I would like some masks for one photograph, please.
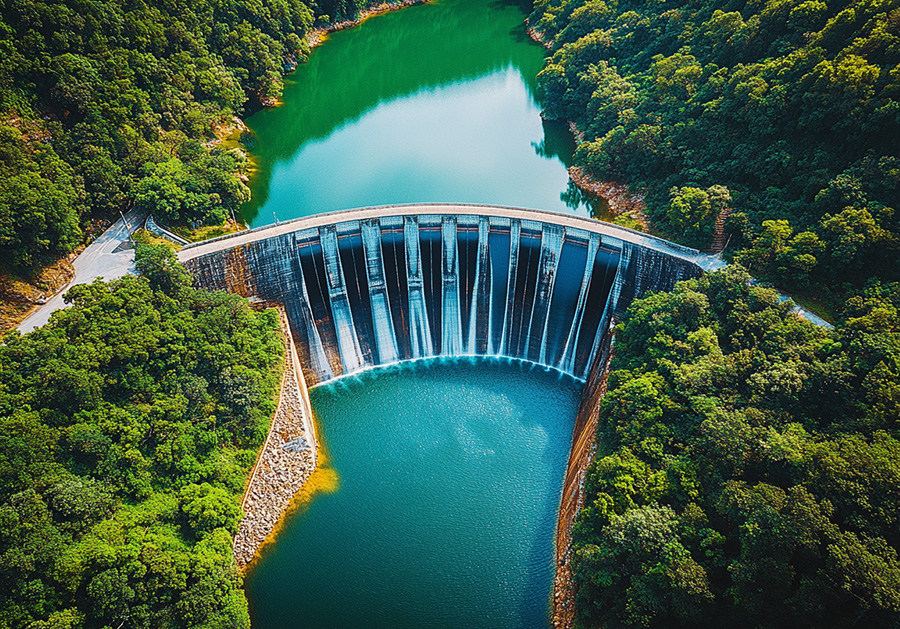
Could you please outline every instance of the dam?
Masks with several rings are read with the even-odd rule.
[[[420,204],[372,207],[303,217],[183,247],[179,255],[201,287],[231,291],[260,303],[280,307],[305,416],[312,416],[309,388],[325,418],[321,428],[339,467],[351,476],[339,496],[318,497],[304,518],[294,519],[277,546],[291,550],[267,554],[264,566],[249,575],[250,600],[269,602],[252,612],[263,626],[292,626],[291,609],[279,601],[302,600],[307,613],[318,613],[323,626],[420,626],[426,617],[440,626],[471,626],[503,608],[510,614],[492,626],[547,626],[542,594],[554,582],[554,626],[567,626],[569,534],[580,504],[582,480],[591,455],[611,338],[609,330],[634,299],[721,266],[720,259],[642,233],[595,220],[556,213],[486,205]],[[473,548],[481,576],[448,576],[455,592],[466,590],[464,607],[436,597],[444,583],[408,598],[421,584],[420,574],[374,595],[372,585],[387,568],[402,573],[410,557],[393,566],[398,545]],[[295,488],[287,480],[256,484],[251,480],[235,545],[236,563],[246,567],[272,532]],[[315,466],[317,434],[281,434],[267,442],[261,462],[305,447]],[[451,557],[451,561],[423,571],[448,575],[474,563],[470,556]],[[290,465],[262,463],[263,471],[252,478],[288,479]],[[400,452],[421,452],[423,448],[438,453],[408,466],[395,465]],[[409,400],[393,408],[367,394],[394,386],[388,400]],[[350,609],[336,595],[347,583],[358,583]],[[437,494],[458,505],[445,513],[431,504]],[[378,602],[385,600],[404,610],[406,625]],[[359,556],[382,557],[391,568],[359,562]],[[433,621],[434,608],[453,611],[443,622]],[[318,576],[308,583],[297,578],[297,567]],[[527,527],[509,520],[524,507]],[[469,535],[460,545],[449,522]],[[358,525],[342,524],[360,516],[360,504],[368,504]],[[496,359],[512,359],[517,368],[501,368]],[[500,529],[479,524],[487,513]],[[466,526],[457,521],[463,511],[471,514]],[[397,369],[417,376],[400,381]],[[425,410],[423,415],[407,414],[414,406]],[[537,365],[543,377],[526,373]],[[433,515],[422,522],[419,508]],[[521,552],[539,540],[531,555]],[[379,495],[387,476],[390,489]]]
[[[440,356],[496,356],[522,360],[555,369],[580,380],[587,380],[611,321],[622,314],[633,299],[649,291],[671,290],[675,283],[721,264],[717,258],[641,233],[593,220],[547,212],[490,206],[433,204],[376,207],[314,215],[184,247],[179,256],[204,288],[227,290],[258,301],[284,305],[308,387],[346,375],[398,362]]]

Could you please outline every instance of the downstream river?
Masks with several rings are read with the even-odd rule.
[[[327,452],[331,491],[318,494],[294,516],[246,581],[254,628],[298,627],[355,629],[492,628],[548,627],[548,606],[554,568],[552,540],[561,486],[581,385],[570,378],[519,363],[485,359],[416,361],[313,388],[311,398],[318,417],[318,435]]]
[[[547,628],[553,573],[553,536],[563,477],[581,385],[570,378],[515,362],[485,359],[435,359],[382,369],[316,388],[310,393],[327,462],[314,485],[325,489],[303,503],[246,578],[254,629],[315,628]],[[514,3],[477,0],[441,0],[370,19],[359,27],[336,33],[289,79],[281,107],[254,115],[248,122],[257,139],[252,202],[244,208],[244,217],[253,227],[326,211],[369,205],[414,202],[470,202],[528,207],[587,215],[592,209],[568,184],[567,169],[574,146],[567,128],[541,123],[533,78],[542,67],[544,51],[524,34],[522,10]]]

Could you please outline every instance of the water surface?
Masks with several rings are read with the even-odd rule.
[[[581,385],[569,378],[519,363],[487,359],[434,359],[370,372],[313,389],[312,400],[329,463],[313,485],[331,484],[330,492],[318,493],[287,521],[283,531],[245,581],[254,629],[480,627],[500,628],[547,627],[553,573],[553,536],[562,482]],[[247,121],[258,141],[252,155],[258,170],[251,182],[253,199],[243,210],[252,227],[326,211],[370,205],[413,202],[470,202],[528,207],[586,215],[592,210],[568,182],[567,169],[575,145],[566,127],[541,122],[534,78],[543,65],[544,51],[524,34],[522,10],[513,3],[478,0],[440,0],[371,19],[359,27],[334,34],[289,80],[281,107],[254,115]]]
[[[418,361],[345,378],[313,389],[310,395],[318,418],[319,438],[327,450],[331,472],[339,479],[332,493],[319,494],[296,514],[246,581],[254,629],[306,627],[317,628],[548,628],[549,598],[554,571],[552,538],[581,384],[565,376],[519,362],[474,358]]]
[[[281,107],[255,114],[247,121],[258,142],[253,154],[258,170],[251,182],[253,199],[243,210],[244,217],[253,227],[326,211],[381,204],[421,202],[465,202],[518,206],[586,215],[590,211],[580,192],[568,183],[567,169],[575,146],[565,125],[542,123],[536,96],[536,75],[542,68],[545,50],[525,36],[522,10],[514,3],[479,0],[440,0],[370,19],[358,27],[332,34],[288,80]]]

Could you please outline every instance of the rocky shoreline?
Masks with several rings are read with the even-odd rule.
[[[610,331],[597,363],[588,377],[573,431],[573,440],[564,480],[555,536],[555,553],[556,573],[554,581],[552,604],[552,621],[554,629],[570,629],[574,626],[576,586],[573,581],[570,563],[571,557],[571,535],[577,516],[584,504],[584,483],[588,468],[597,450],[596,436],[600,403],[606,392],[606,385],[612,351],[612,335]]]
[[[526,34],[534,41],[543,47],[548,50],[552,50],[552,41],[546,40],[544,32],[538,30],[533,26],[531,25],[530,21],[527,17],[524,22],[526,29]]]
[[[573,166],[568,169],[569,177],[573,183],[581,189],[589,193],[603,198],[607,201],[611,213],[615,216],[628,216],[632,218],[642,226],[644,231],[649,231],[650,222],[647,216],[645,198],[643,194],[629,191],[625,184],[616,182],[606,182],[594,180],[585,170],[577,166]]]
[[[249,129],[243,120],[237,116],[232,115],[230,119],[219,121],[212,123],[212,130],[215,137],[212,139],[201,143],[205,148],[210,149],[214,146],[218,145],[237,132],[248,132]]]
[[[239,569],[244,569],[258,554],[290,507],[295,495],[315,470],[317,462],[317,444],[314,431],[308,393],[284,310],[279,307],[285,341],[284,371],[279,402],[265,444],[251,475],[241,506],[244,514],[234,539],[233,552],[235,562]]]
[[[308,31],[307,36],[307,42],[310,48],[314,48],[324,42],[328,34],[358,25],[367,19],[374,16],[420,4],[426,4],[429,0],[398,0],[393,2],[384,2],[373,6],[361,12],[356,20],[345,20],[338,22],[332,23],[322,28],[318,28]]]

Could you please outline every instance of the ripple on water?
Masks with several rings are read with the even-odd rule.
[[[335,494],[319,494],[292,517],[278,539],[247,578],[254,628],[324,627],[547,627],[553,568],[553,530],[581,384],[557,373],[516,361],[475,358],[432,360],[397,365],[317,387],[311,393],[320,433],[341,486]]]

